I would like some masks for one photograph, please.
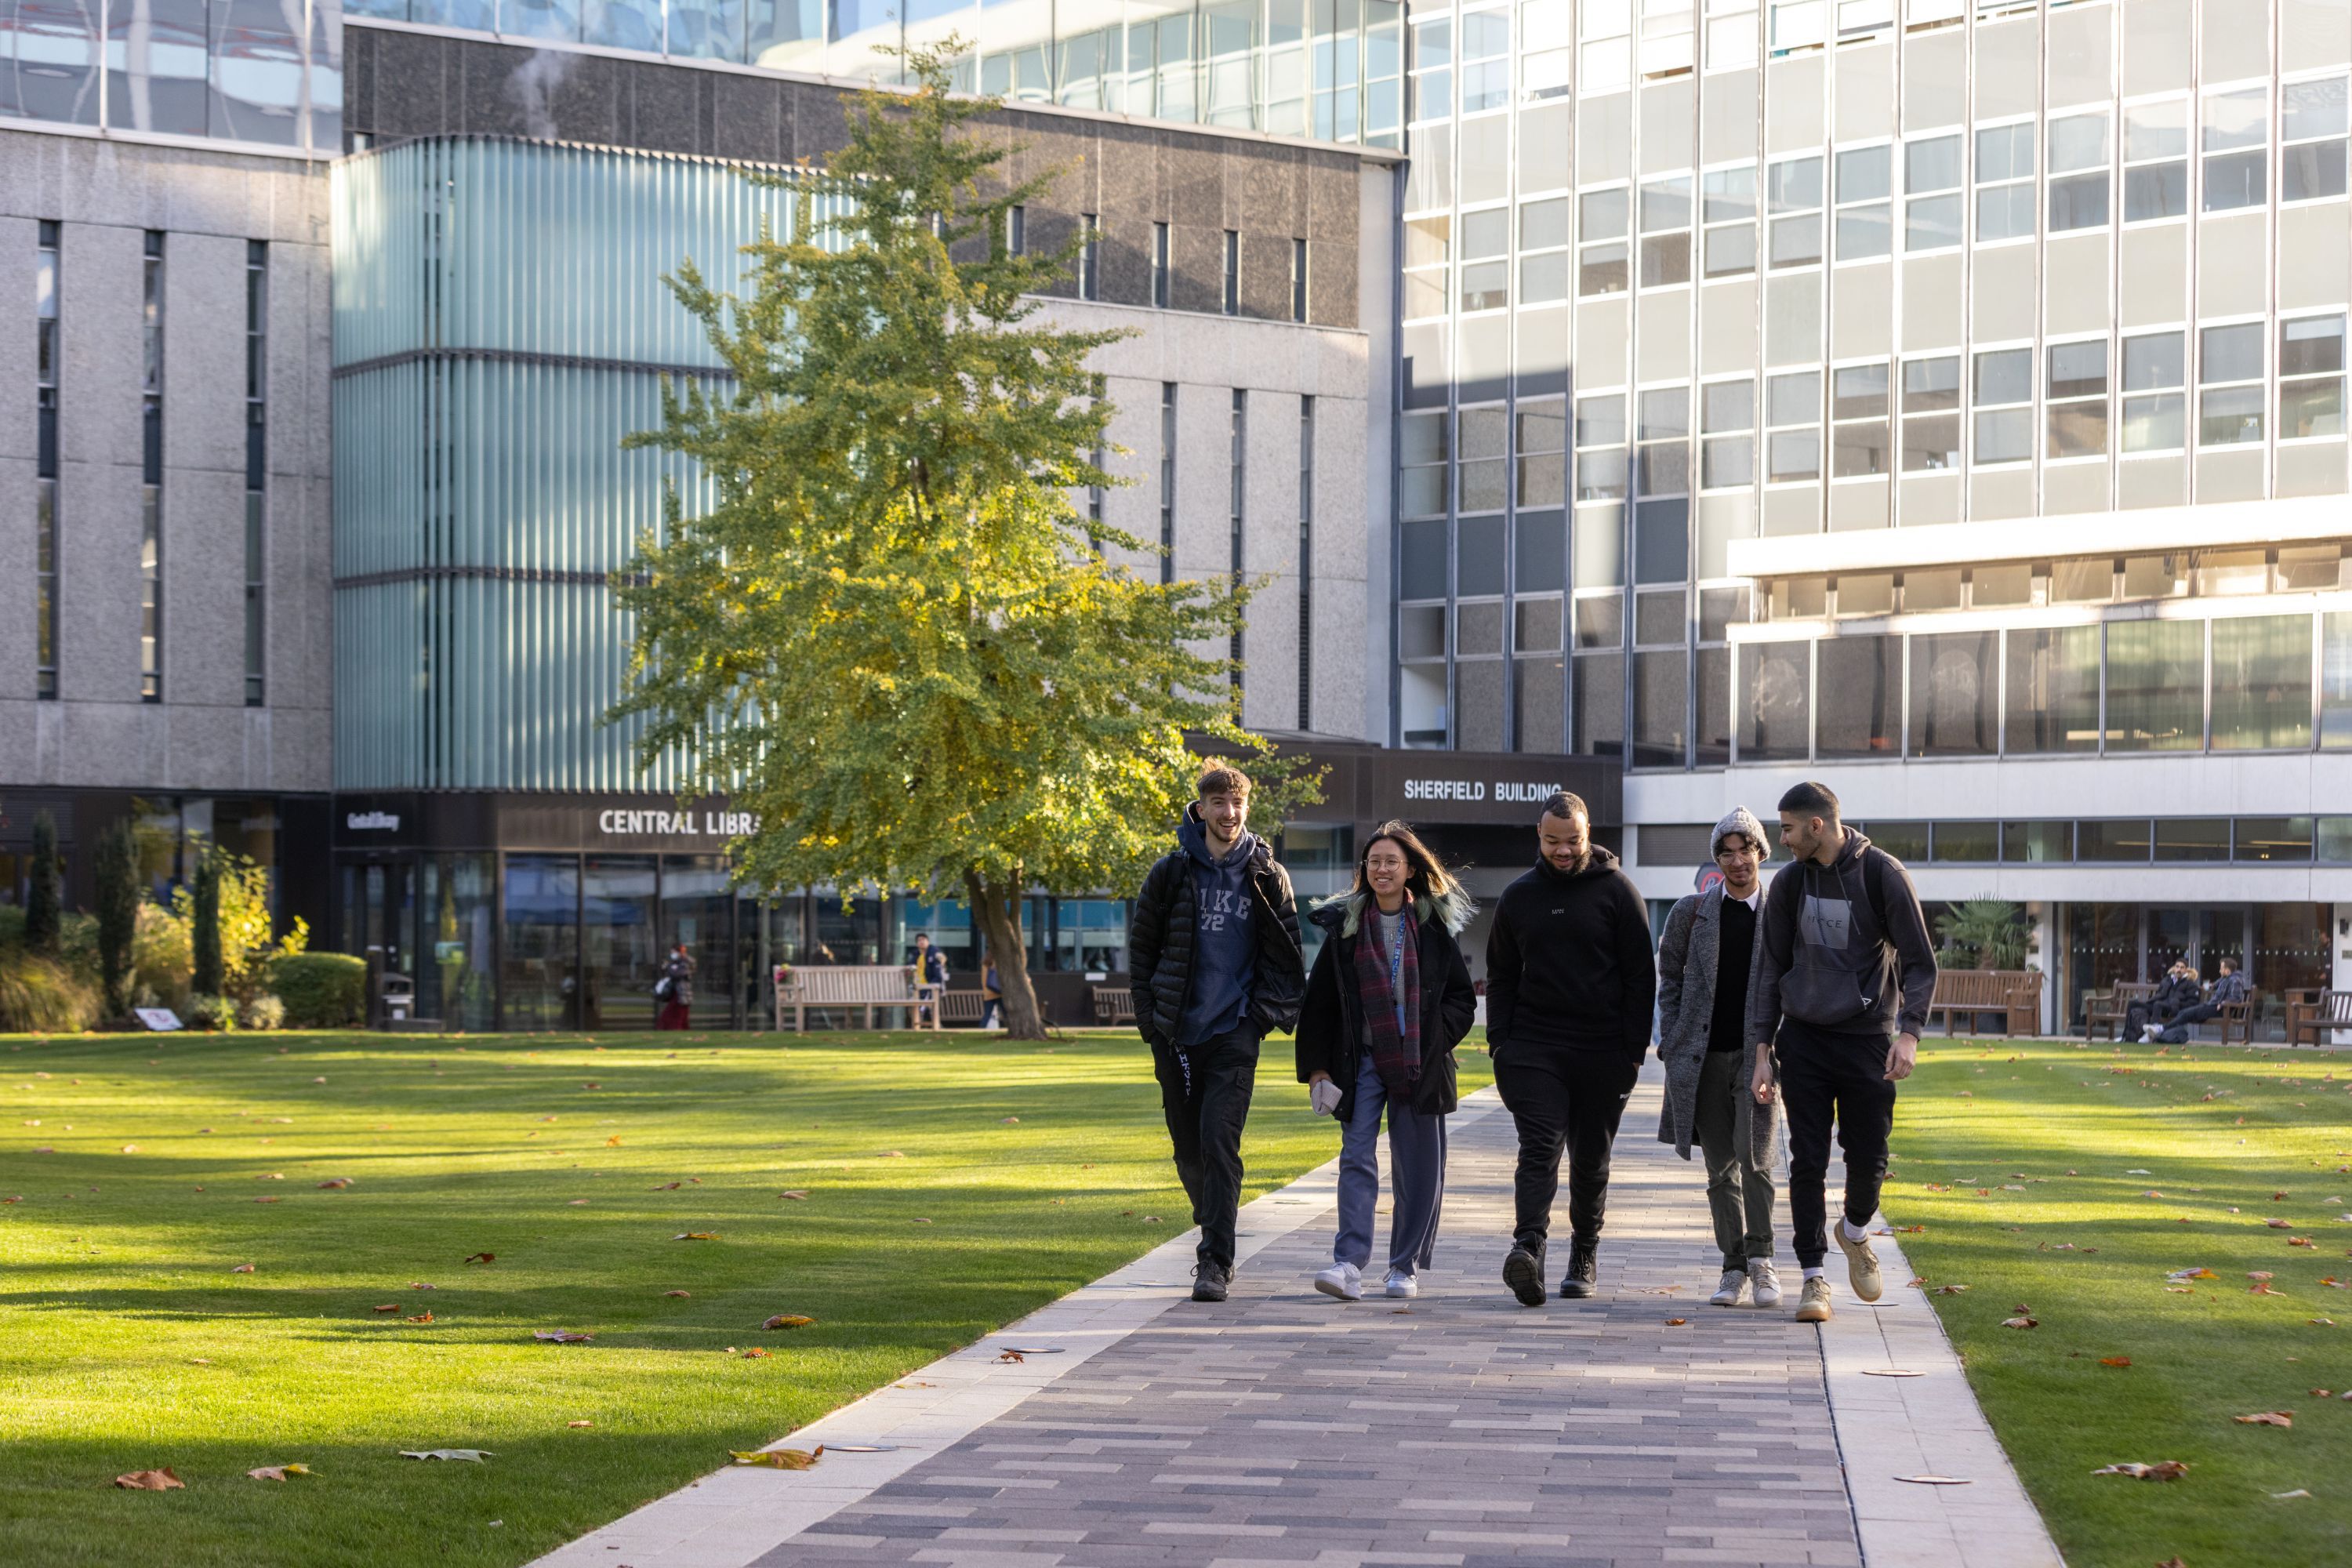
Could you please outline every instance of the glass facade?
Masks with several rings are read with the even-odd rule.
[[[972,48],[954,65],[957,87],[1010,99],[1337,142],[1395,147],[1402,141],[1403,11],[1399,0],[1100,0],[1041,7],[1007,6],[999,0],[919,0],[904,6],[868,0],[353,0],[349,15],[495,34],[517,43],[560,41],[696,60],[716,60],[845,78],[898,79],[898,52],[961,36]],[[1507,60],[1486,66],[1507,78]]]
[[[341,153],[341,6],[339,0],[13,0],[0,6],[0,121],[16,119],[138,134],[205,138],[332,158]]]

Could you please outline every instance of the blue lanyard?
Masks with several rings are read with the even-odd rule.
[[[1401,976],[1402,956],[1405,939],[1410,933],[1406,921],[1412,907],[1409,898],[1397,915],[1397,924],[1390,957],[1390,985],[1400,1037],[1405,1032],[1405,1003],[1401,992]],[[1376,910],[1376,929],[1381,922]]]

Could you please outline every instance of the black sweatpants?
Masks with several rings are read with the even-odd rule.
[[[1570,1221],[1574,1238],[1596,1241],[1603,1224],[1612,1144],[1628,1099],[1638,1078],[1640,1064],[1614,1052],[1507,1045],[1495,1059],[1495,1077],[1505,1105],[1516,1122],[1519,1147],[1515,1175],[1515,1240],[1539,1248],[1547,1239],[1563,1151],[1570,1166]]]
[[[1845,1161],[1844,1217],[1861,1229],[1876,1211],[1885,1173],[1897,1087],[1883,1076],[1892,1042],[1888,1037],[1840,1034],[1784,1018],[1776,1039],[1780,1092],[1790,1138],[1789,1203],[1796,1255],[1801,1268],[1821,1268],[1828,1249],[1825,1184],[1832,1123]]]
[[[1196,1253],[1201,1263],[1215,1263],[1229,1270],[1234,1267],[1238,1196],[1244,1175],[1240,1146],[1255,1086],[1260,1041],[1247,1024],[1231,1032],[1179,1050],[1167,1047],[1154,1047],[1155,1074],[1159,1081],[1177,1171],[1202,1234]]]

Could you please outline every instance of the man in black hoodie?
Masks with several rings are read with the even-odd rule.
[[[1574,1300],[1593,1295],[1612,1140],[1651,1038],[1657,978],[1646,906],[1612,854],[1591,844],[1588,809],[1577,795],[1557,791],[1538,818],[1539,862],[1506,889],[1497,907],[1487,947],[1487,1037],[1498,1088],[1518,1131],[1515,1240],[1503,1279],[1524,1306],[1546,1300],[1544,1257],[1563,1149],[1569,1158],[1571,1252],[1559,1294]]]
[[[1864,1302],[1879,1300],[1882,1278],[1866,1236],[1886,1172],[1897,1082],[1911,1074],[1938,970],[1916,891],[1901,863],[1840,820],[1839,800],[1824,784],[1807,781],[1790,789],[1779,801],[1782,842],[1792,851],[1792,865],[1773,879],[1761,912],[1759,967],[1750,992],[1747,1037],[1760,1044],[1751,1089],[1758,1103],[1769,1103],[1777,1076],[1790,1135],[1789,1200],[1796,1255],[1804,1273],[1797,1321],[1820,1322],[1832,1316],[1830,1284],[1822,1269],[1827,1250],[1825,1179],[1832,1123],[1844,1156],[1847,1188],[1834,1238],[1848,1259],[1851,1288]]]
[[[1260,1041],[1269,1031],[1294,1027],[1306,988],[1301,938],[1291,881],[1265,842],[1245,829],[1250,784],[1239,769],[1213,763],[1200,775],[1196,798],[1178,826],[1179,849],[1153,865],[1136,900],[1130,931],[1129,968],[1139,1032],[1150,1046],[1179,1175],[1200,1228],[1193,1300],[1223,1301],[1233,1276],[1238,1196],[1244,1174],[1239,1147],[1255,1085]]]

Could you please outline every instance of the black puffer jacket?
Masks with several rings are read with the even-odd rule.
[[[1197,923],[1195,883],[1191,855],[1181,849],[1159,860],[1147,875],[1138,897],[1130,926],[1129,967],[1139,1032],[1154,1047],[1166,1047],[1175,1040],[1191,985]],[[1247,1022],[1259,1035],[1292,1029],[1297,1018],[1305,983],[1303,947],[1291,881],[1263,839],[1254,842],[1248,879],[1255,907],[1256,959]],[[1194,808],[1187,807],[1186,819],[1197,822]]]
[[[1352,893],[1318,905],[1309,919],[1328,931],[1312,970],[1296,1034],[1297,1073],[1303,1084],[1321,1071],[1340,1086],[1342,1097],[1334,1115],[1343,1126],[1352,1114],[1364,1041],[1362,1005],[1354,966],[1368,899]],[[1454,1048],[1471,1028],[1477,999],[1456,935],[1476,913],[1469,899],[1457,890],[1440,897],[1415,900],[1422,1005],[1422,1070],[1412,1108],[1420,1114],[1449,1114],[1458,1107],[1457,1074]]]

